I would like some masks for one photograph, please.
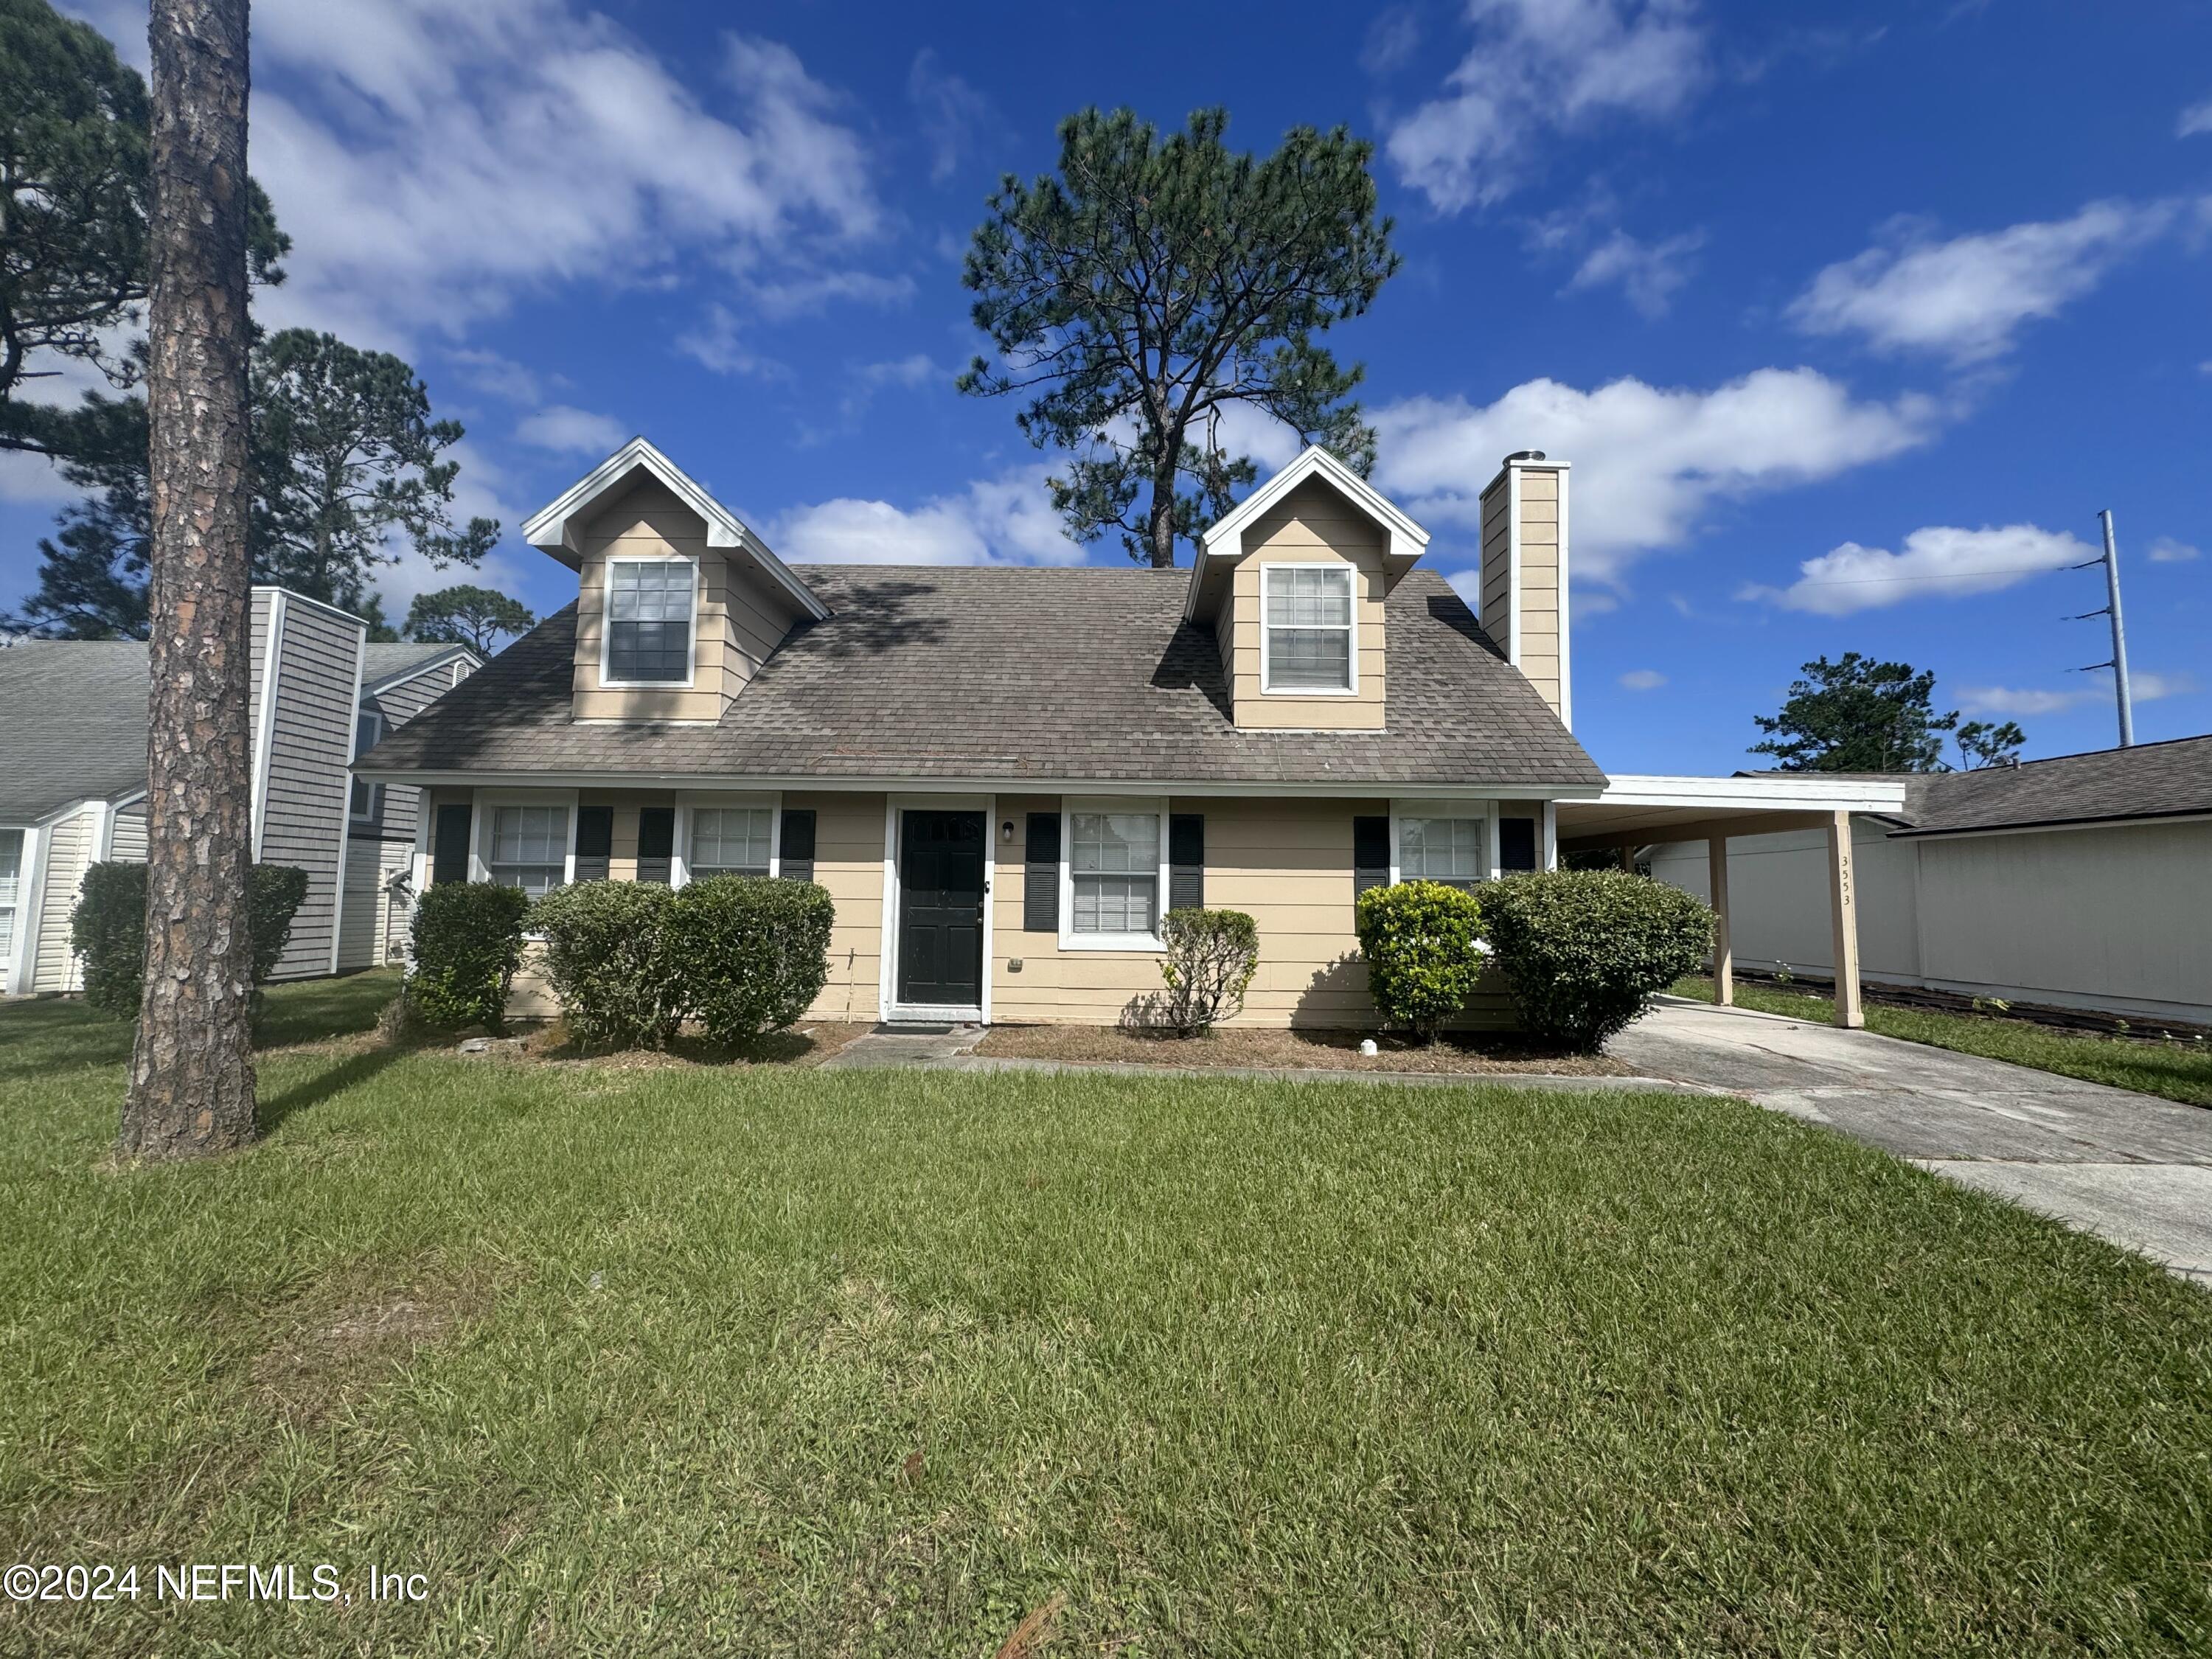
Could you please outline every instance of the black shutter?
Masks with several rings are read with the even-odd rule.
[[[1205,849],[1204,817],[1199,814],[1171,814],[1169,826],[1170,910],[1204,907],[1205,901],[1204,881]]]
[[[1059,927],[1059,876],[1061,818],[1058,812],[1032,812],[1027,815],[1024,898],[1024,931],[1057,933]]]
[[[811,883],[814,878],[817,817],[815,809],[786,809],[782,811],[779,870],[781,878]]]
[[[612,845],[612,806],[605,805],[585,805],[579,807],[576,847],[576,880],[604,880],[609,878]]]
[[[674,809],[671,807],[646,807],[640,810],[637,869],[638,881],[667,884],[672,880],[672,854],[674,835]]]
[[[1528,872],[1537,869],[1537,824],[1535,820],[1525,817],[1502,817],[1499,822],[1500,867],[1504,873]]]
[[[467,804],[440,805],[435,813],[433,847],[432,884],[435,884],[468,881],[472,810]]]
[[[1353,817],[1353,859],[1355,897],[1370,888],[1390,884],[1390,819],[1386,816],[1361,816]]]

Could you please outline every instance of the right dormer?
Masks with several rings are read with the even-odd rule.
[[[1215,633],[1237,726],[1244,729],[1370,731],[1386,726],[1388,665],[1383,600],[1423,553],[1428,533],[1334,456],[1311,447],[1204,533],[1190,580],[1185,615]]]

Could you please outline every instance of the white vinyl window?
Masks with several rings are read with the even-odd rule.
[[[1287,564],[1263,567],[1263,690],[1273,692],[1291,691],[1347,693],[1355,690],[1353,628],[1353,571],[1346,566],[1321,564]]]
[[[1399,820],[1399,880],[1434,880],[1467,887],[1488,876],[1486,819],[1434,817],[1401,817]]]
[[[557,805],[513,805],[494,808],[489,865],[491,880],[499,884],[520,886],[535,898],[564,884],[568,842],[568,808]]]
[[[0,830],[0,974],[4,972],[12,957],[20,902],[20,893],[24,832],[20,829]]]
[[[374,823],[382,819],[385,799],[385,785],[356,777],[351,781],[349,794],[349,815],[356,823]],[[385,731],[382,714],[374,710],[362,710],[358,718],[354,757],[356,761],[380,740]]]
[[[1163,814],[1156,811],[1075,810],[1069,812],[1068,892],[1069,933],[1076,939],[1099,943],[1122,942],[1150,948],[1156,944],[1162,887]]]
[[[687,868],[690,879],[730,874],[766,877],[770,874],[775,812],[769,807],[691,809],[690,837]]]
[[[611,684],[688,684],[691,679],[696,567],[689,559],[611,559],[608,566],[603,681]]]

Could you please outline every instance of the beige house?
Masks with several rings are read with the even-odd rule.
[[[1603,807],[1610,785],[1569,730],[1569,467],[1530,451],[1509,458],[1484,495],[1478,613],[1424,558],[1427,532],[1324,451],[1310,448],[1207,531],[1189,570],[785,565],[750,529],[641,438],[628,445],[526,524],[528,540],[576,574],[577,599],[368,754],[357,777],[426,790],[416,880],[513,882],[533,891],[593,877],[675,883],[727,871],[819,881],[837,905],[830,976],[815,1017],[873,1020],[1110,1023],[1161,982],[1160,916],[1192,903],[1248,910],[1258,921],[1262,952],[1245,1020],[1339,1027],[1374,1023],[1352,921],[1355,896],[1367,886],[1417,876],[1469,884],[1552,865],[1578,812]],[[1876,809],[1902,795],[1873,785],[1843,794],[1799,787],[1791,812]],[[1705,801],[1696,780],[1672,780],[1675,814],[1759,819],[1757,798]],[[542,986],[525,971],[515,1012],[550,1012]],[[1495,989],[1468,1010],[1474,1022],[1507,1017]]]

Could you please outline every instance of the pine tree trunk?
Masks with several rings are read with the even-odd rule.
[[[148,915],[144,993],[119,1140],[125,1155],[181,1156],[234,1149],[255,1134],[255,1086],[250,1036],[251,942],[246,896],[252,834],[247,437],[247,173],[248,21],[246,0],[153,0],[151,296],[148,380],[152,505]]]
[[[1174,568],[1176,536],[1174,507],[1176,470],[1172,459],[1153,477],[1148,521],[1150,562],[1154,568]],[[1181,446],[1179,434],[1166,448],[1170,458],[1179,455]]]

